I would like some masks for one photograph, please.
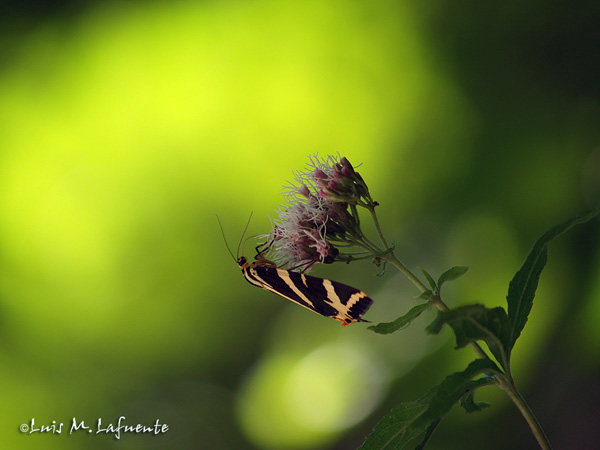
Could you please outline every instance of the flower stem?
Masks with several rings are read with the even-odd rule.
[[[381,255],[380,256],[383,260],[395,266],[423,293],[427,292],[428,290],[426,286],[399,260],[395,256],[392,251]],[[378,230],[380,228],[377,226]]]
[[[385,249],[389,248],[380,226],[375,210],[375,207],[372,202],[367,208],[371,214],[372,218],[378,234],[383,245]]]
[[[520,393],[515,386],[513,382],[508,380],[504,377],[498,376],[499,384],[500,388],[503,389],[512,401],[517,407],[527,422],[541,449],[546,450],[552,450],[551,445],[540,424]]]

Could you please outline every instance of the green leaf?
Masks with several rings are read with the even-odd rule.
[[[410,442],[426,432],[428,432],[419,448],[424,446],[437,424],[465,394],[485,384],[495,383],[495,379],[487,377],[473,381],[473,377],[483,373],[496,370],[496,365],[489,359],[479,359],[472,362],[465,371],[450,375],[439,385],[428,392],[422,397],[415,401],[403,403],[395,407],[375,426],[373,431],[366,439],[360,450],[400,450],[406,447]]]
[[[462,372],[455,373],[449,376],[438,386],[432,390],[434,393],[425,412],[415,419],[417,425],[423,422],[430,424],[442,418],[445,414],[449,412],[453,405],[457,402],[469,391],[485,385],[496,384],[496,379],[492,377],[485,377],[475,380],[472,378],[483,373],[491,373],[499,371],[496,364],[489,359],[477,359],[469,364],[466,370]]]
[[[468,413],[478,412],[482,410],[487,407],[492,406],[488,403],[484,402],[475,402],[474,397],[475,389],[471,389],[470,391],[461,398],[460,403],[461,407]]]
[[[437,292],[438,288],[433,278],[425,269],[421,268],[420,269],[423,273],[427,279],[431,287],[434,292]]]
[[[432,300],[434,295],[432,291],[430,290],[426,290],[426,291],[421,293],[417,298],[418,299],[420,299],[428,301],[428,302]]]
[[[467,266],[454,266],[446,271],[439,277],[437,285],[440,290],[442,286],[446,281],[451,281],[456,279],[460,277],[466,273],[469,267]]]
[[[433,392],[431,391],[416,401],[402,403],[393,408],[374,428],[372,433],[368,435],[360,450],[400,450],[427,430],[431,423],[427,424],[421,423],[416,425],[414,420],[426,411],[430,403]]]
[[[377,325],[368,327],[368,329],[377,333],[382,334],[389,334],[399,330],[405,328],[424,311],[432,306],[428,303],[424,303],[416,306],[409,310],[407,314],[391,322],[377,324]]]
[[[436,319],[425,329],[431,334],[438,334],[446,323],[453,329],[456,339],[457,348],[461,348],[476,340],[483,340],[504,369],[508,369],[508,355],[507,344],[509,331],[508,317],[502,307],[490,308],[478,304],[460,307],[444,312],[438,312]]]
[[[522,266],[510,282],[507,296],[508,310],[508,319],[510,326],[507,345],[510,352],[524,327],[530,313],[541,273],[547,261],[547,246],[549,242],[574,226],[589,221],[600,213],[600,205],[593,210],[577,215],[550,229],[536,240],[533,247]]]
[[[430,425],[426,431],[424,436],[423,438],[417,447],[415,447],[415,450],[423,450],[435,431],[441,420],[438,420]]]

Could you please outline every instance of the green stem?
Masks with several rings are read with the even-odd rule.
[[[519,410],[529,425],[541,449],[546,450],[552,450],[551,445],[540,424],[520,393],[515,386],[513,382],[503,377],[498,376],[499,384],[500,388],[504,390]]]
[[[425,285],[399,260],[395,256],[392,251],[378,256],[385,261],[395,266],[423,293],[429,291]]]
[[[377,245],[372,242],[367,238],[363,235],[361,239],[362,239],[362,241],[370,247],[374,254],[377,254],[382,252],[382,251]]]
[[[336,258],[336,260],[347,262],[369,259],[373,258],[372,253],[366,253],[362,252],[364,253],[340,253]]]
[[[375,210],[375,206],[368,205],[367,208],[370,212],[375,226],[380,239],[385,249],[389,248],[389,246],[386,241],[380,226]]]
[[[361,240],[357,240],[352,243],[352,246],[357,247],[363,248],[364,249],[373,256],[374,255],[378,255],[382,251],[372,244],[371,244],[367,241],[363,239]]]

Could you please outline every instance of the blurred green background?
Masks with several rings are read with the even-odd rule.
[[[450,305],[479,302],[503,306],[508,284],[537,236],[551,226],[600,202],[600,7],[598,2],[539,1],[477,2],[436,0],[424,3],[381,1],[206,1],[89,3],[80,2],[2,2],[0,11],[0,447],[14,449],[356,449],[378,420],[398,402],[414,399],[474,358],[469,349],[454,352],[451,332],[430,338],[423,330],[434,314],[425,314],[409,329],[386,338],[372,334],[363,323],[344,328],[246,283],[225,248],[214,214],[220,215],[230,245],[235,248],[251,211],[250,235],[267,232],[284,184],[307,163],[309,154],[341,154],[358,166],[380,206],[380,221],[398,256],[411,268],[422,267],[437,275],[452,265],[470,265],[468,275],[448,287],[445,298]],[[529,323],[515,349],[513,366],[517,382],[557,449],[600,448],[600,258],[597,220],[553,242]],[[537,447],[523,419],[505,397],[489,388],[478,395],[494,406],[470,417],[457,407],[441,425],[430,446],[437,449],[529,449]],[[415,304],[416,289],[390,269],[382,279],[369,263],[321,267],[312,273],[361,287],[376,301],[366,317],[374,322],[392,320]],[[127,424],[168,424],[168,433],[159,436],[68,433],[72,419],[115,424],[121,415]],[[19,432],[33,418],[37,426],[64,423],[62,434]]]

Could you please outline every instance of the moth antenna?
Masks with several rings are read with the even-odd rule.
[[[237,262],[237,261],[232,252],[227,242],[226,238],[220,219],[218,215],[216,215],[217,220],[219,224],[220,229],[227,249],[232,258]]]
[[[241,246],[243,251],[242,241],[245,234],[249,226],[253,213],[254,212],[251,212],[247,223],[245,227],[239,242],[237,249],[237,256],[239,257],[240,248]]]

